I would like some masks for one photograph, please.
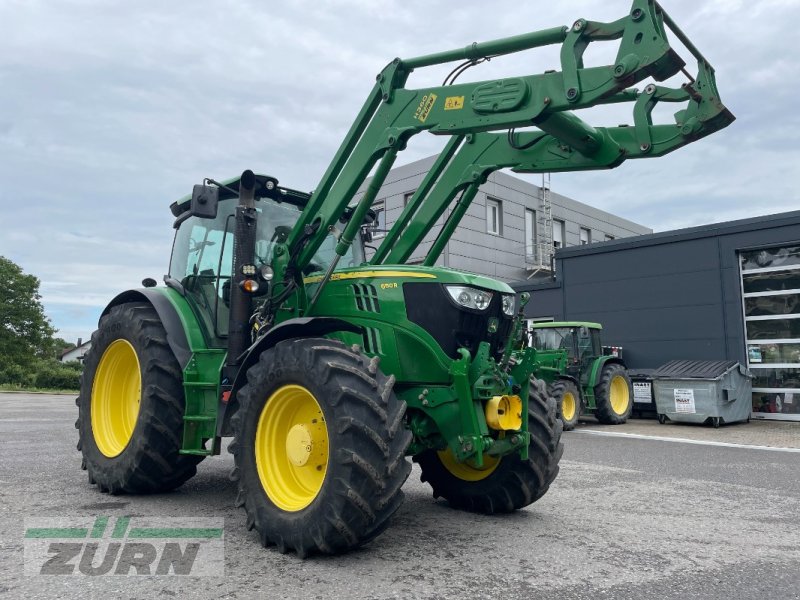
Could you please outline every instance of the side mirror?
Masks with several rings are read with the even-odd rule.
[[[377,228],[377,213],[374,209],[370,208],[366,211],[362,224],[362,227],[366,227]],[[349,221],[355,210],[356,206],[352,205],[347,207],[343,212],[339,222],[345,223]]]
[[[377,228],[378,224],[378,212],[371,208],[366,211],[362,225],[368,226],[373,228]]]
[[[195,185],[193,188],[190,210],[191,215],[199,218],[210,219],[216,218],[219,198],[219,188],[215,186]]]

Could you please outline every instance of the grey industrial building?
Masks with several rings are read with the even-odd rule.
[[[623,356],[630,368],[655,368],[672,359],[735,360],[747,365],[753,373],[753,417],[800,421],[800,211],[796,211],[605,242],[588,246],[561,249],[555,253],[556,274],[549,282],[517,282],[515,289],[533,293],[525,312],[530,319],[596,321],[604,325],[604,343],[623,346]]]
[[[481,188],[438,261],[438,265],[485,275],[508,282],[538,278],[550,278],[553,249],[650,233],[651,229],[589,206],[551,191],[548,185],[539,186],[502,172],[494,172]],[[436,157],[430,157],[394,169],[390,172],[373,206],[379,216],[377,239],[381,236],[380,231],[390,228],[433,164]],[[435,239],[446,213],[412,256],[410,262],[421,261]]]

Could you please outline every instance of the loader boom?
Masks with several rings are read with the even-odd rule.
[[[286,242],[293,256],[289,276],[303,270],[377,164],[371,182],[339,237],[336,253],[341,256],[356,237],[360,225],[399,153],[413,136],[423,131],[452,137],[433,169],[373,258],[372,264],[403,263],[459,192],[463,193],[457,210],[445,226],[434,249],[440,252],[480,185],[492,171],[506,167],[521,172],[565,171],[615,168],[626,159],[660,156],[729,125],[735,118],[719,100],[712,67],[655,0],[634,0],[630,13],[611,24],[578,19],[571,27],[554,28],[405,60],[396,58],[377,77],[376,84]],[[489,58],[552,44],[561,44],[561,71],[421,89],[405,88],[406,80],[415,69],[466,59],[465,67]],[[575,111],[606,103],[633,103],[633,127],[595,128],[578,117]],[[581,57],[591,42],[619,40],[615,64],[585,68]],[[672,124],[652,124],[651,112],[657,102],[681,102],[685,104]],[[670,46],[666,35],[669,28],[697,60],[697,75],[689,76],[683,59]],[[677,89],[649,84],[642,92],[629,87],[650,77],[660,82],[683,71],[688,81]],[[315,294],[316,298],[336,265],[332,265]],[[433,250],[425,264],[436,261]],[[525,126],[534,130],[515,132]]]
[[[697,75],[689,85],[676,89],[650,84],[642,90],[626,90],[608,100],[623,102],[633,99],[633,126],[586,128],[590,133],[584,140],[570,133],[570,127],[584,127],[570,111],[557,116],[562,119],[560,132],[554,134],[543,131],[501,134],[492,132],[483,132],[465,136],[455,136],[439,156],[425,179],[395,223],[371,260],[371,264],[405,263],[457,195],[461,194],[423,264],[433,265],[462,218],[478,190],[492,172],[505,168],[524,173],[558,172],[611,169],[630,159],[662,156],[705,136],[730,123],[733,116],[719,103],[714,85],[713,70],[707,65],[699,62]],[[676,122],[671,124],[652,124],[652,111],[658,102],[682,103],[686,106],[676,113]],[[575,140],[571,143],[564,142],[571,137]]]

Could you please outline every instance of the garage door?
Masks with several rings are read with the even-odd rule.
[[[800,421],[800,244],[740,252],[740,259],[748,365],[754,375],[753,386],[753,417]]]

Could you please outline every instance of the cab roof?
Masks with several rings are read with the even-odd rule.
[[[280,202],[285,201],[303,207],[309,200],[311,194],[279,186],[277,179],[268,175],[255,174],[255,198],[262,198],[268,197]],[[231,178],[220,181],[224,187],[220,189],[219,199],[223,201],[237,196],[227,187],[238,191],[241,175]],[[175,216],[189,209],[192,195],[191,193],[184,196],[172,204],[170,208]]]

